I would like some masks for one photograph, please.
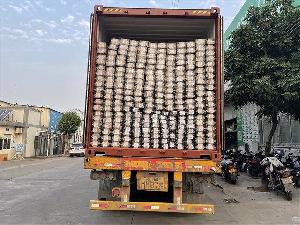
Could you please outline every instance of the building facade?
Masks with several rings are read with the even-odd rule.
[[[9,160],[17,153],[25,157],[32,157],[36,156],[35,147],[34,149],[35,141],[35,137],[42,133],[47,132],[52,129],[51,126],[51,112],[55,110],[53,110],[48,108],[35,106],[12,104],[4,101],[0,101],[0,154],[7,154]]]

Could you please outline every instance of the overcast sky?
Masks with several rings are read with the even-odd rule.
[[[136,7],[153,7],[172,8],[175,2],[181,8],[209,8],[212,6],[219,6],[225,22],[225,27],[227,27],[245,0],[146,0],[50,0],[0,0],[0,100],[8,101],[13,103],[48,106],[56,110],[64,111],[76,108],[83,110],[84,106],[89,28],[89,17],[95,3],[107,6]]]

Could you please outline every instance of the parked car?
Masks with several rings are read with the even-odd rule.
[[[77,156],[85,156],[85,150],[83,146],[83,144],[79,143],[75,143],[71,145],[71,150],[70,148],[69,155],[70,157]]]

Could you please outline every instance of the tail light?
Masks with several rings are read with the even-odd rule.
[[[286,178],[290,176],[291,174],[289,170],[282,170],[284,171],[280,171],[281,176],[282,178]]]
[[[236,170],[236,167],[233,165],[231,165],[227,168],[231,171]]]

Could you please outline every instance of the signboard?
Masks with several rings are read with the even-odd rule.
[[[24,145],[22,144],[15,144],[16,155],[17,154],[22,155],[24,150]]]

